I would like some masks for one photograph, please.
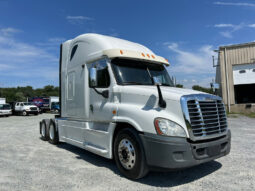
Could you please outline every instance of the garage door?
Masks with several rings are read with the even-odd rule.
[[[235,65],[231,68],[233,68],[233,71],[234,85],[247,84],[255,84],[255,63],[253,64],[249,64]]]

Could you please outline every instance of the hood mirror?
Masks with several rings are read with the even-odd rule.
[[[163,98],[161,91],[160,85],[162,85],[160,79],[159,78],[154,76],[153,78],[152,76],[152,79],[155,86],[156,84],[157,88],[159,97],[159,101],[158,105],[162,108],[166,108],[166,103],[164,99]]]
[[[154,85],[157,85],[155,86],[160,85],[161,85],[161,82],[159,78],[154,76],[153,79]]]

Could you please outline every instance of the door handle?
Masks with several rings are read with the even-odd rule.
[[[93,114],[93,109],[94,111],[93,107],[93,106],[94,105],[90,104],[90,109]]]

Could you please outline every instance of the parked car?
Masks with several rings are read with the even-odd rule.
[[[0,104],[0,116],[5,116],[7,117],[13,114],[12,113],[11,105],[7,103],[5,104]]]
[[[26,116],[30,114],[38,115],[39,113],[39,108],[37,106],[30,102],[16,102],[14,106],[14,112],[17,114],[23,114],[21,115]]]

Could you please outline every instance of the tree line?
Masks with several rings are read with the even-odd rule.
[[[34,89],[32,86],[20,87],[4,88],[0,88],[0,97],[5,98],[7,102],[22,101],[26,101],[28,97],[42,97],[55,96],[59,96],[59,87],[56,87],[51,85],[47,85],[42,88],[38,88]]]
[[[207,93],[212,94],[214,94],[213,88],[208,88],[197,85],[192,86],[192,89],[195,90]],[[184,88],[185,87],[181,84],[176,84],[176,87],[180,88]]]
[[[59,96],[59,87],[50,85],[48,85],[41,88],[34,89],[32,86],[7,88],[0,88],[0,97],[6,98],[7,103],[8,102],[21,101],[26,101],[28,97],[42,97],[55,96]],[[200,91],[212,94],[214,93],[212,88],[208,88],[202,87],[198,85],[195,85],[191,88],[194,90]],[[180,88],[184,88],[182,84],[177,84],[176,87]]]

